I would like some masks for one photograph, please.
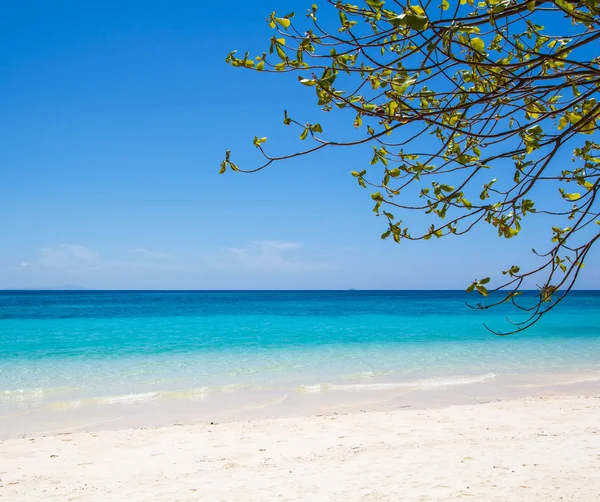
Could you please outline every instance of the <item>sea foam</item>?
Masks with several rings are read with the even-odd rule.
[[[323,383],[311,385],[302,385],[297,387],[297,392],[312,393],[318,393],[326,391],[380,391],[404,388],[421,389],[430,389],[459,386],[479,383],[496,378],[496,373],[486,373],[486,374],[470,376],[460,376],[444,378],[436,378],[402,382],[368,383],[346,384],[337,384]]]

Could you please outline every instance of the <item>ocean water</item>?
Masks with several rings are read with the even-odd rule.
[[[464,302],[479,300],[471,294],[450,291],[230,292],[23,292],[0,292],[0,419],[47,409],[137,403],[155,400],[204,399],[208,396],[227,394],[233,401],[250,391],[315,394],[343,391],[457,387],[493,380],[505,375],[554,373],[600,375],[600,292],[574,292],[560,306],[527,331],[506,337],[495,336],[484,328],[483,322],[497,329],[507,328],[506,316],[518,317],[508,305],[484,312],[471,309]]]

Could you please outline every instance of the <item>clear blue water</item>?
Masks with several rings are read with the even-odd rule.
[[[57,395],[56,399],[97,396],[114,396],[193,389],[262,388],[308,386],[325,382],[336,384],[352,382],[397,382],[461,376],[524,372],[598,369],[600,365],[600,292],[575,292],[529,331],[507,337],[496,337],[483,327],[483,323],[499,328],[506,328],[505,316],[515,314],[507,305],[485,313],[468,308],[464,302],[478,299],[461,292],[368,292],[356,291],[332,292],[0,292],[0,405],[28,395]]]

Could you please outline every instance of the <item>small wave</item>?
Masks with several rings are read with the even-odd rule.
[[[0,402],[14,402],[35,401],[43,399],[47,395],[59,394],[71,392],[78,390],[76,387],[58,387],[54,388],[41,388],[19,389],[6,390],[0,391]]]
[[[139,382],[140,384],[147,385],[161,385],[167,383],[172,383],[178,381],[174,378],[163,378],[161,379],[155,379],[143,380]]]
[[[277,372],[283,372],[287,370],[300,369],[304,367],[299,364],[280,364],[278,365],[270,365],[251,367],[243,367],[237,368],[230,370],[227,374],[231,376],[250,375]]]
[[[124,405],[144,403],[160,399],[185,399],[190,400],[203,399],[207,398],[210,394],[219,392],[226,393],[233,393],[239,390],[250,388],[246,385],[242,384],[232,384],[215,387],[208,387],[208,386],[196,388],[175,390],[162,390],[150,392],[135,393],[120,395],[91,397],[70,401],[55,402],[50,404],[51,408],[62,409],[66,409],[80,407],[86,405]]]
[[[446,378],[424,380],[418,381],[419,387],[422,388],[429,388],[448,387],[481,383],[488,380],[494,379],[498,376],[492,372],[481,375],[467,376],[461,376]]]
[[[68,401],[57,401],[49,404],[48,407],[58,410],[63,410],[77,408],[87,405],[103,405],[124,404],[124,405],[141,403],[150,401],[158,398],[159,394],[158,392],[149,392],[143,393],[111,396],[103,397],[91,397]]]
[[[152,392],[136,393],[132,394],[93,398],[94,401],[103,404],[124,404],[144,402],[159,399],[204,399],[210,394],[219,392],[224,393],[231,393],[248,388],[246,384],[231,384],[227,385],[212,387],[207,386],[188,389],[166,390],[160,390]]]
[[[57,410],[65,410],[69,409],[78,408],[84,404],[84,400],[73,400],[71,401],[59,401],[51,403],[48,406],[49,408]]]
[[[0,392],[0,401],[9,401],[16,400],[18,401],[30,399],[38,399],[42,398],[45,393],[43,389],[16,389],[12,390],[6,390]]]
[[[365,379],[381,376],[388,376],[394,373],[394,371],[367,371],[347,375],[345,375],[341,378],[348,380]]]
[[[157,399],[202,399],[215,392],[232,393],[247,387],[246,385],[238,384],[233,384],[216,387],[202,387],[189,389],[173,390],[165,390],[150,392],[121,395],[98,398],[93,399],[100,404],[132,404],[150,401]]]
[[[101,404],[126,404],[144,402],[156,399],[160,394],[157,392],[145,392],[147,393],[130,394],[105,397],[99,398],[95,400]]]
[[[589,383],[600,382],[600,377],[593,377],[589,376],[591,377],[583,377],[578,379],[574,379],[566,382],[561,382],[556,385],[573,385],[585,383]]]
[[[330,390],[330,385],[325,383],[320,384],[306,385],[301,385],[296,388],[297,392],[308,393],[319,393],[323,391]]]
[[[461,376],[446,378],[440,378],[403,382],[375,383],[339,384],[331,384],[325,383],[310,385],[301,385],[295,390],[305,393],[318,393],[326,391],[374,391],[391,390],[400,388],[429,389],[458,386],[479,383],[496,378],[496,374],[492,373],[487,373],[482,375],[468,376]]]
[[[600,382],[600,376],[581,376],[581,377],[568,380],[560,381],[551,381],[539,383],[531,383],[521,384],[520,387],[525,388],[538,388],[558,386],[569,386],[573,385],[593,383]]]
[[[248,385],[244,384],[230,384],[221,386],[215,388],[215,390],[227,393],[231,393],[234,392],[248,388]]]
[[[197,388],[174,390],[164,391],[160,391],[157,393],[159,398],[181,398],[185,399],[206,398],[209,394],[220,393],[234,393],[241,390],[256,389],[260,388],[246,384],[226,384],[228,385],[216,386],[213,387],[207,386]]]
[[[163,398],[184,399],[204,399],[211,393],[212,389],[209,387],[200,387],[202,388],[197,388],[181,390],[167,391],[162,391],[158,393],[159,397]]]

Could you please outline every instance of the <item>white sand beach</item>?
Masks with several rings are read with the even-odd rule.
[[[334,500],[345,501],[408,500],[418,501],[467,499],[493,501],[600,500],[600,395],[544,397],[424,410],[403,410],[242,421],[227,423],[209,423],[141,429],[68,433],[5,440],[0,443],[0,499],[8,501],[205,500]]]

